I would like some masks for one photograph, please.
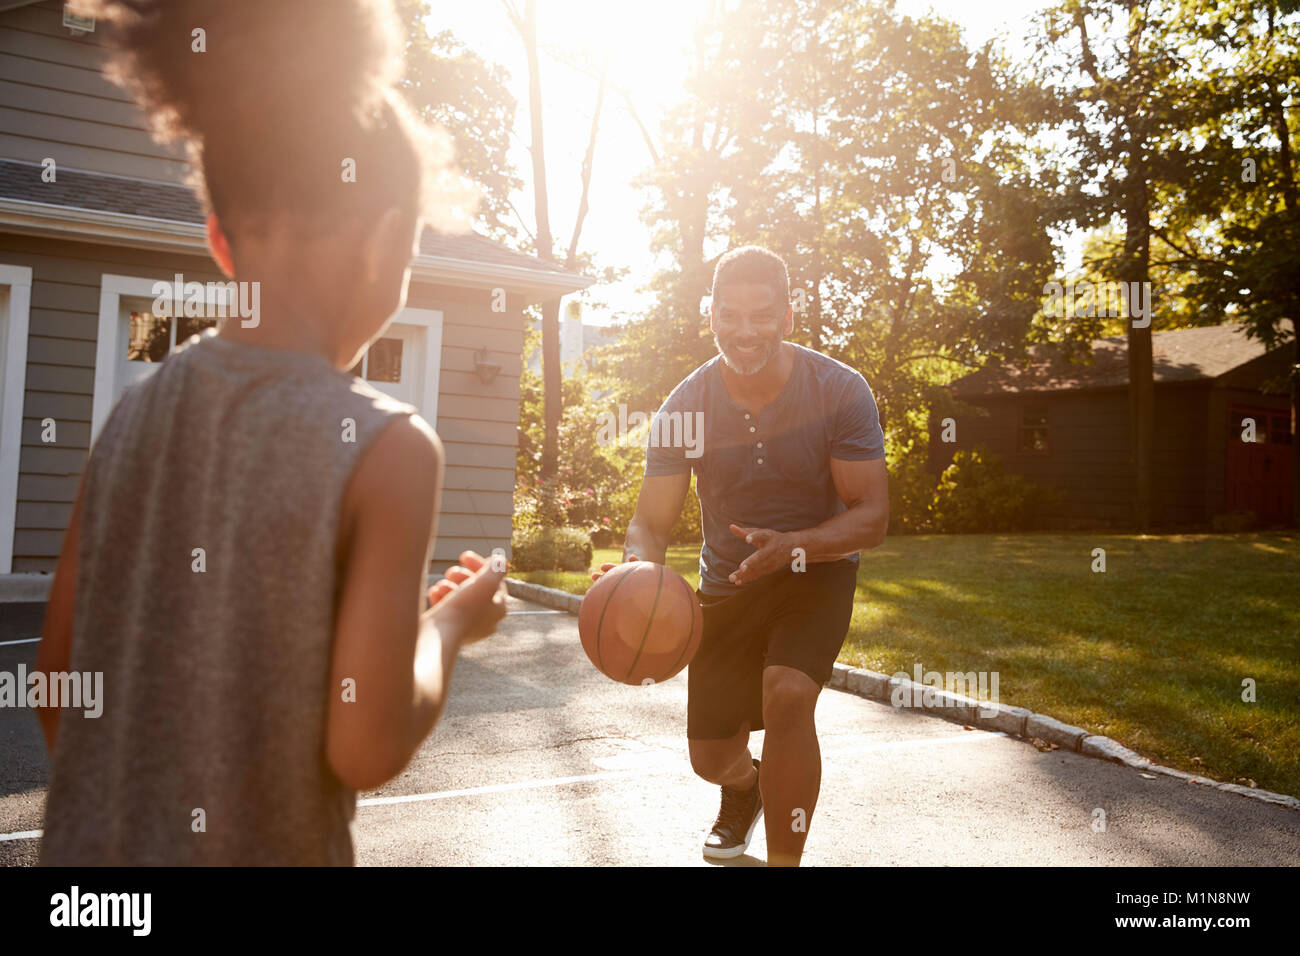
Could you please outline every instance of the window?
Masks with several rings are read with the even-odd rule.
[[[170,317],[158,317],[147,311],[135,310],[129,312],[128,319],[129,330],[126,360],[160,363],[179,345],[208,328],[215,328],[217,323],[215,318],[177,317],[174,323]]]
[[[398,400],[416,407],[427,421],[436,427],[437,403],[442,355],[441,346],[442,312],[409,307],[402,311],[363,355],[362,359],[350,371],[378,390]]]
[[[121,362],[117,375],[118,391],[147,377],[181,345],[191,337],[217,325],[216,318],[155,316],[150,310],[153,301],[133,297],[120,299],[119,307],[126,332],[126,340],[119,357]]]
[[[1287,445],[1291,444],[1290,425],[1290,415],[1284,412],[1280,413],[1277,409],[1253,408],[1246,406],[1232,406],[1228,418],[1228,442],[1244,442],[1249,433],[1248,429],[1253,428],[1253,441],[1257,444],[1274,444]]]
[[[158,293],[155,287],[166,280],[103,274],[101,288],[92,413],[92,439],[97,436],[112,407],[124,389],[150,376],[180,343],[218,323],[216,317],[158,316],[152,312]],[[214,316],[224,309],[225,288],[218,286],[205,286],[205,312]]]
[[[1269,441],[1275,444],[1290,445],[1292,441],[1290,415],[1278,415],[1274,414],[1271,420],[1269,436]]]
[[[361,360],[348,371],[352,374],[372,382],[395,383],[402,382],[402,361],[403,339],[395,337],[385,337],[376,341],[363,355]]]
[[[1018,452],[1022,454],[1031,454],[1044,455],[1049,453],[1047,407],[1041,404],[1022,407],[1018,438]]]

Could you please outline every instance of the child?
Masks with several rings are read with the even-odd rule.
[[[104,706],[99,718],[48,708],[39,711],[53,763],[40,861],[45,864],[353,864],[351,832],[356,791],[375,788],[398,773],[439,719],[459,647],[489,635],[504,615],[504,572],[470,551],[428,595],[432,608],[420,612],[444,462],[438,437],[417,414],[347,373],[405,303],[409,269],[437,174],[415,123],[393,90],[401,43],[387,0],[105,0],[99,13],[115,27],[115,75],[131,89],[160,132],[187,143],[207,201],[209,249],[222,272],[241,283],[260,283],[257,320],[228,319],[189,342],[119,401],[92,449],[55,576],[38,661],[42,672],[103,672]]]

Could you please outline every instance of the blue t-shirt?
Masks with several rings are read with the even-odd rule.
[[[648,440],[646,477],[695,471],[704,540],[700,560],[701,592],[726,595],[740,589],[727,578],[756,548],[730,531],[729,524],[791,532],[814,527],[846,509],[835,489],[830,470],[830,458],[855,461],[884,458],[884,440],[874,396],[862,375],[845,364],[792,342],[795,352],[792,374],[780,394],[756,415],[740,407],[725,389],[718,355],[694,371],[672,391],[654,418]]]

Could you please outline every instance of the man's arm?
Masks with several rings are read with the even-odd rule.
[[[741,563],[729,579],[736,584],[745,584],[792,562],[794,549],[802,548],[806,562],[829,562],[879,546],[884,540],[888,524],[889,513],[887,468],[883,458],[861,461],[847,461],[831,458],[831,474],[836,490],[847,509],[813,528],[788,532],[731,525],[732,532],[759,548]]]
[[[40,673],[64,672],[69,671],[77,577],[77,557],[85,480],[84,472],[52,583],[40,642],[34,667]],[[51,706],[42,706],[37,709],[37,716],[41,723],[49,754],[53,757],[60,717],[60,708]]]
[[[644,560],[664,565],[672,527],[680,515],[689,489],[691,473],[686,471],[675,474],[646,476],[641,485],[637,505],[626,534],[623,555],[623,560]],[[591,575],[596,580],[614,565],[606,564]]]
[[[889,519],[888,476],[884,458],[864,461],[844,461],[832,458],[830,463],[833,483],[847,510],[831,518],[814,528],[794,533],[793,547],[803,547],[808,561],[833,561],[879,546],[885,539]]]

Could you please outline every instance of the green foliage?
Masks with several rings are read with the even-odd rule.
[[[1181,50],[1204,110],[1181,116],[1178,139],[1200,144],[1175,190],[1166,194],[1169,222],[1160,232],[1178,243],[1174,260],[1192,279],[1184,295],[1199,322],[1222,322],[1224,315],[1243,321],[1251,334],[1271,348],[1295,339],[1300,303],[1300,194],[1293,156],[1300,134],[1300,113],[1293,107],[1300,92],[1300,11],[1294,2],[1228,3],[1211,0],[1184,0],[1178,19]]]
[[[583,571],[590,570],[593,550],[590,536],[580,529],[564,527],[550,528],[521,529],[517,527],[512,536],[511,566],[520,571]]]
[[[397,11],[407,30],[405,49],[406,72],[401,82],[402,91],[425,122],[444,129],[452,139],[457,168],[482,189],[475,225],[492,238],[510,241],[510,195],[522,185],[510,156],[510,135],[514,122],[517,104],[508,88],[509,74],[500,64],[490,64],[446,29],[431,36],[424,22],[430,11],[424,0],[398,0]]]
[[[890,466],[889,487],[890,509],[889,534],[918,534],[934,530],[933,506],[936,488],[936,478],[926,470],[923,455],[913,454]]]
[[[905,17],[872,0],[754,0],[717,6],[702,23],[690,99],[668,115],[660,131],[660,159],[643,181],[653,198],[645,214],[654,247],[670,264],[649,283],[656,301],[643,320],[630,323],[609,364],[631,406],[656,407],[681,378],[716,353],[698,303],[710,288],[714,255],[730,246],[757,241],[779,252],[789,264],[796,329],[790,337],[860,370],[873,388],[887,434],[905,447],[923,438],[925,405],[933,385],[993,356],[1019,354],[1039,307],[1042,285],[1054,269],[1049,196],[1030,181],[1023,139],[1005,133],[1018,97],[1030,97],[994,53],[967,49],[956,26],[931,16]]]
[[[518,529],[535,529],[567,526],[581,529],[599,543],[620,542],[634,510],[644,463],[644,448],[635,435],[621,436],[627,441],[609,442],[609,431],[602,426],[618,411],[608,382],[578,367],[562,379],[564,407],[559,429],[557,475],[549,481],[541,477],[541,454],[544,425],[541,375],[527,368],[528,359],[539,343],[540,333],[530,331],[526,336],[521,389],[519,440],[517,449],[514,527]]]
[[[1056,500],[1056,491],[1035,484],[1019,475],[1005,473],[1001,459],[981,445],[969,451],[958,451],[942,474],[935,492],[931,508],[935,530],[948,533],[1010,532],[1034,529],[1045,518],[1045,512]]]
[[[892,463],[924,452],[927,410],[936,403],[936,386],[991,361],[1018,359],[1035,342],[1062,342],[1075,355],[1090,338],[1124,332],[1123,321],[1043,316],[1044,283],[1058,274],[1057,230],[1090,230],[1078,279],[1151,281],[1156,330],[1242,318],[1270,346],[1292,339],[1300,303],[1300,201],[1290,157],[1300,137],[1294,103],[1300,88],[1300,17],[1295,3],[1198,0],[1059,0],[1018,43],[1037,56],[1011,58],[993,44],[972,50],[953,24],[933,15],[905,16],[871,0],[745,0],[711,7],[699,28],[687,99],[660,126],[655,164],[642,180],[652,198],[644,214],[655,250],[669,263],[649,283],[655,304],[632,324],[608,365],[630,405],[654,408],[683,376],[714,354],[711,332],[698,311],[718,252],[745,242],[762,242],[787,258],[796,310],[793,338],[861,370],[876,394]],[[928,522],[922,473],[901,468],[897,527],[919,528]]]

